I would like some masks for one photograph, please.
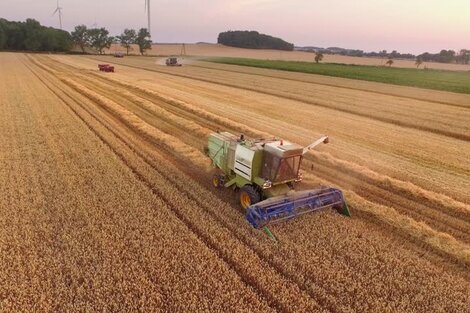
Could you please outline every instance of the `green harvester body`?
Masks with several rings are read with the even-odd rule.
[[[301,181],[300,167],[303,156],[306,152],[319,144],[328,142],[328,137],[324,136],[310,145],[305,147],[280,139],[268,139],[248,140],[241,136],[236,136],[227,132],[217,132],[209,135],[208,140],[207,153],[216,169],[213,181],[214,186],[220,188],[224,187],[240,190],[240,203],[246,210],[258,210],[257,214],[263,217],[269,216],[273,221],[292,217],[308,211],[314,211],[319,208],[336,207],[341,203],[340,213],[350,216],[349,210],[340,190],[334,189],[335,194],[330,196],[331,188],[322,187],[318,189],[295,193],[294,188],[295,184]],[[307,206],[307,210],[300,209],[301,204]]]

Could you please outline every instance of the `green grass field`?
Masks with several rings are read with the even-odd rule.
[[[237,65],[280,70],[315,74],[338,77],[370,81],[431,89],[470,94],[470,71],[451,71],[423,69],[400,68],[377,66],[349,65],[345,64],[323,63],[316,64],[311,62],[281,61],[271,60],[263,60],[240,58],[224,58],[220,57],[207,59],[212,62]]]

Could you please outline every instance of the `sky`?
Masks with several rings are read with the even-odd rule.
[[[151,0],[152,34],[153,42],[216,42],[218,33],[228,30],[254,30],[281,38],[298,46],[339,47],[372,51],[384,50],[415,53],[430,52],[437,52],[443,49],[459,50],[463,48],[470,49],[470,0],[276,0]],[[146,27],[147,23],[145,8],[145,0],[59,0],[63,11],[63,28],[70,31],[77,25],[105,27],[114,35],[120,34],[124,28],[135,28]],[[59,27],[58,16],[51,16],[57,5],[56,0],[0,0],[0,17],[17,21],[33,18],[47,26]]]

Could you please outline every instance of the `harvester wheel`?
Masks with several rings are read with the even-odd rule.
[[[261,199],[260,195],[256,189],[251,185],[246,185],[241,188],[240,193],[240,203],[243,208],[246,209],[251,205],[256,203],[260,201]]]
[[[222,176],[217,174],[214,174],[212,179],[212,183],[215,188],[221,188],[223,186],[224,182],[224,180]]]

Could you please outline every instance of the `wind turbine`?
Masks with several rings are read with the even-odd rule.
[[[150,0],[145,0],[145,8],[148,15],[148,31],[150,35],[151,32],[151,13],[150,4]]]
[[[62,31],[62,9],[59,5],[59,0],[57,0],[57,5],[56,9],[53,13],[53,17],[57,12],[59,17],[60,28]]]

